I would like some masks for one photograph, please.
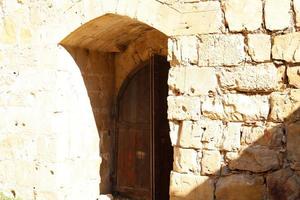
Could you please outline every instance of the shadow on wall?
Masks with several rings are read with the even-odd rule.
[[[202,140],[203,146],[202,150],[182,149],[175,147],[175,153],[174,170],[171,174],[170,200],[177,200],[264,200],[300,200],[300,108],[299,108],[283,121],[283,123],[268,123],[266,126],[257,124],[233,125],[229,123],[225,126],[224,132],[230,134],[238,133],[240,137],[240,145],[235,145],[235,141],[231,140],[231,143],[225,143],[221,144],[216,139],[216,134],[208,134],[217,131],[219,127],[215,125],[212,127],[208,124],[199,125],[203,131]],[[177,143],[184,143],[184,139],[180,130],[184,124],[179,124],[179,137],[176,145],[183,146]],[[201,160],[202,169],[194,161],[195,157]],[[214,150],[217,145],[223,151]],[[236,149],[236,151],[226,151],[226,149]],[[199,176],[200,171],[202,176]]]

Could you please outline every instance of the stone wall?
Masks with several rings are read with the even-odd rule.
[[[299,133],[300,99],[299,40],[299,8],[300,1],[282,0],[223,0],[225,1],[189,2],[183,3],[186,9],[194,9],[200,11],[205,7],[214,12],[214,23],[215,28],[199,23],[197,35],[174,36],[169,39],[169,56],[172,66],[170,70],[168,82],[170,89],[168,117],[170,121],[171,136],[174,147],[174,163],[170,189],[171,199],[210,200],[231,200],[235,199],[252,200],[259,200],[266,199],[270,200],[293,199],[300,199],[300,156],[299,151],[300,137]],[[213,17],[210,13],[208,19]]]
[[[110,191],[111,155],[111,100],[128,74],[141,62],[147,60],[148,51],[154,49],[162,55],[166,55],[165,35],[169,36],[168,49],[171,66],[169,77],[168,117],[170,121],[170,134],[174,148],[174,167],[171,177],[170,193],[172,199],[232,200],[238,198],[244,200],[266,199],[271,200],[300,199],[300,138],[299,134],[300,80],[300,34],[300,0],[294,0],[141,0],[59,0],[0,0],[0,136],[0,190],[9,195],[20,197],[25,200],[79,200],[83,199],[94,200],[99,193],[99,188],[106,193]],[[111,32],[115,26],[115,35],[100,28],[105,23],[97,18],[107,13],[128,16],[125,21],[117,16],[117,21],[107,21]],[[61,47],[59,42],[69,51],[73,58]],[[159,43],[153,43],[153,38],[158,38]],[[100,169],[100,152],[103,161]],[[80,31],[72,32],[80,26]],[[140,37],[141,30],[145,37]]]

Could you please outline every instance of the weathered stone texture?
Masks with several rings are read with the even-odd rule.
[[[200,176],[189,174],[180,174],[175,172],[171,172],[170,189],[170,199],[175,200],[182,200],[186,199],[193,200],[212,200],[215,198],[213,197],[214,191],[214,186],[213,179],[210,178],[206,176]]]
[[[295,200],[300,198],[300,176],[291,170],[287,168],[286,169],[282,169],[274,172],[268,175],[266,181],[267,182],[268,198],[270,200],[275,200],[288,199]]]
[[[201,154],[195,150],[191,149],[184,149],[175,147],[174,150],[174,158],[173,167],[174,171],[181,173],[192,173],[199,174],[201,169],[200,168],[200,162]]]
[[[261,64],[256,66],[248,65],[243,66],[239,67],[229,68],[221,68],[218,73],[219,80],[222,88],[226,90],[235,90],[243,92],[271,92],[279,89],[282,84],[282,78],[285,72],[276,68],[274,64],[269,63],[267,64]]]
[[[214,33],[218,33],[222,31],[224,29],[222,13],[220,3],[217,1],[211,1],[201,2],[201,1],[196,3],[195,2],[190,6],[189,5],[191,4],[184,4],[179,6],[179,9],[182,9],[185,5],[190,7],[188,7],[184,9],[188,10],[180,16],[180,22],[174,31],[176,35],[201,34]]]
[[[270,61],[271,57],[271,38],[269,35],[263,34],[249,34],[248,37],[248,51],[253,61],[259,62]]]
[[[198,120],[200,116],[200,98],[196,97],[187,97],[179,96],[177,97],[173,96],[169,96],[167,100],[168,102],[168,119],[183,120]]]
[[[205,150],[207,151],[203,151],[203,156],[201,161],[201,165],[202,169],[201,174],[204,175],[218,174],[220,173],[221,161],[221,155],[219,151],[209,151]]]
[[[292,123],[286,126],[287,138],[287,153],[288,159],[292,162],[300,162],[300,150],[299,146],[300,142],[300,121]]]
[[[216,35],[203,35],[199,36],[199,63],[198,61],[199,66],[209,66],[230,65],[237,65],[245,60],[244,43],[244,38],[241,34],[231,35],[222,35],[218,34]]]
[[[251,171],[252,172],[265,172],[272,169],[278,169],[279,167],[279,154],[275,150],[271,150],[264,146],[251,146],[240,150],[238,153],[234,153],[230,152],[226,154],[226,160],[227,160],[229,164],[229,168],[234,170],[234,169]]]
[[[169,88],[175,93],[185,94],[190,96],[194,96],[207,95],[211,93],[216,93],[218,86],[216,75],[216,72],[214,68],[206,67],[186,66],[188,67],[175,67],[171,68],[169,72],[169,76],[168,80]]]
[[[291,26],[292,17],[291,14],[291,0],[266,0],[265,3],[265,9],[264,7],[265,14],[265,18],[266,28],[273,31],[276,30],[282,30],[287,28]]]
[[[212,119],[218,119],[236,121],[258,121],[262,120],[267,119],[269,111],[270,106],[269,104],[269,100],[268,96],[264,95],[253,95],[249,96],[242,94],[228,94],[223,96],[225,97],[206,98],[203,100],[202,109],[203,115],[208,117]]]
[[[296,118],[300,119],[299,118],[300,114],[299,115],[300,97],[300,90],[298,89],[293,89],[291,90],[283,93],[277,92],[272,93],[272,94],[270,98],[271,109],[270,114],[269,116],[270,120],[277,122],[281,122],[285,120],[289,120],[290,121],[295,119]]]
[[[300,88],[300,66],[295,66],[297,67],[288,67],[287,70],[288,81],[291,86],[298,88]]]
[[[295,10],[296,16],[295,15],[296,18],[296,26],[299,27],[300,27],[300,1],[298,0],[294,0],[293,2],[294,8],[294,12]]]
[[[296,62],[300,62],[300,51],[299,47],[300,41],[300,33],[298,32],[296,33],[290,33],[282,35],[275,36],[274,39],[274,44],[272,48],[272,54],[273,58],[278,60],[282,60],[293,63]]]
[[[260,0],[223,0],[225,15],[226,20],[231,31],[237,31],[248,30],[252,31],[260,28],[262,23],[262,1]]]
[[[241,130],[241,145],[243,146],[260,145],[269,147],[271,149],[281,149],[284,139],[284,134],[283,125],[279,124],[268,123],[265,127],[264,125],[258,126],[243,126]]]
[[[216,185],[216,199],[219,200],[236,200],[237,198],[240,200],[260,200],[264,199],[266,189],[265,189],[263,177],[252,175],[240,174],[238,175],[232,175],[225,177],[221,177],[218,181]]]

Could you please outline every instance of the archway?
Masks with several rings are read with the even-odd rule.
[[[85,24],[65,38],[61,43],[69,52],[73,57],[80,69],[84,80],[91,103],[100,138],[100,155],[102,159],[100,170],[101,181],[100,188],[101,193],[111,193],[113,180],[114,158],[115,149],[114,144],[115,139],[114,124],[116,97],[125,79],[143,63],[147,62],[152,54],[163,55],[166,62],[167,54],[167,36],[161,32],[141,22],[128,17],[112,14],[106,14]]]

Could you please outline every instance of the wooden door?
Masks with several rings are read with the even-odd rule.
[[[118,98],[118,113],[116,123],[116,177],[114,189],[121,196],[136,200],[159,200],[168,199],[169,180],[169,176],[172,165],[173,154],[169,136],[169,132],[167,116],[167,92],[168,94],[167,79],[169,65],[165,58],[161,57],[155,57],[155,61],[145,65],[126,81],[122,88]]]

